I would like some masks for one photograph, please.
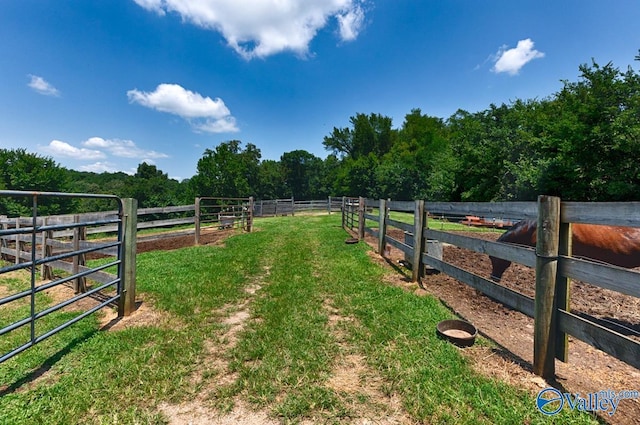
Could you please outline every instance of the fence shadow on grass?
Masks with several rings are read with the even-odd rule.
[[[64,347],[46,359],[42,364],[42,365],[5,387],[0,387],[0,397],[20,391],[25,386],[34,382],[45,375],[54,366],[62,359],[76,348],[80,344],[85,342],[99,331],[97,330],[90,330],[75,338]]]

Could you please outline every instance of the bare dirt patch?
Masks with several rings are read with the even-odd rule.
[[[182,248],[195,245],[195,235],[189,235],[173,236],[168,233],[165,237],[148,240],[141,238],[137,244],[137,253],[139,253],[156,250],[170,250]],[[202,230],[199,239],[200,245],[207,245],[222,246],[227,238],[237,233],[235,229],[222,229],[208,228]]]
[[[399,394],[386,395],[382,389],[384,381],[376,372],[367,365],[365,356],[359,353],[349,344],[344,327],[345,324],[354,322],[354,318],[341,315],[338,309],[333,306],[330,300],[325,300],[323,307],[329,314],[329,328],[335,336],[341,351],[335,361],[335,366],[330,377],[327,382],[327,387],[335,391],[354,415],[353,422],[366,424],[370,423],[381,424],[410,424],[415,423],[402,408]]]
[[[118,317],[116,304],[109,304],[94,314],[98,315],[101,329],[116,331],[132,327],[149,326],[179,328],[181,324],[167,313],[161,311],[154,308],[152,300],[145,300],[144,295],[137,295],[136,308],[130,316]],[[64,311],[75,312],[84,312],[96,307],[109,299],[109,295],[97,293],[86,297],[74,302],[63,308]],[[58,285],[43,292],[51,298],[54,305],[66,302],[77,295],[70,283]]]
[[[533,319],[492,300],[473,289],[444,274],[427,275],[423,280],[424,290],[410,280],[410,274],[400,265],[405,255],[400,251],[390,246],[390,255],[385,260],[374,252],[369,253],[374,261],[396,271],[385,278],[389,283],[401,286],[419,296],[429,294],[438,298],[457,315],[475,325],[481,335],[497,343],[497,348],[476,346],[462,350],[482,373],[526,389],[534,395],[550,385],[533,373]],[[585,343],[569,337],[569,363],[556,362],[557,385],[567,392],[584,394],[606,390],[640,390],[640,371]],[[632,330],[640,331],[640,299],[579,282],[571,282],[571,309],[603,319],[621,323]],[[444,260],[486,278],[490,277],[491,265],[488,256],[453,246],[444,245]],[[529,296],[534,296],[535,272],[530,268],[514,264],[504,274],[501,284]],[[640,399],[629,399],[621,401],[615,416],[601,415],[602,420],[612,424],[636,424],[640,415]],[[491,232],[463,232],[468,236],[496,240],[499,234]],[[366,241],[373,249],[377,250],[377,240],[367,236]],[[404,240],[401,231],[392,235],[399,240]]]
[[[269,268],[265,268],[263,275],[245,289],[249,298],[236,305],[226,305],[217,312],[221,318],[220,323],[224,326],[222,331],[205,342],[205,354],[201,362],[202,366],[192,378],[195,387],[200,388],[193,400],[177,404],[162,403],[159,408],[167,417],[171,425],[193,424],[241,424],[269,425],[279,423],[269,418],[268,412],[251,410],[240,397],[235,397],[233,401],[233,408],[227,413],[222,414],[211,402],[216,392],[234,384],[238,378],[237,374],[230,370],[226,354],[236,346],[239,334],[251,319],[250,308],[251,302],[261,288],[264,277],[269,275]],[[210,374],[213,378],[205,377]]]
[[[262,411],[254,411],[241,402],[237,402],[232,412],[225,414],[220,414],[198,401],[191,402],[178,405],[161,404],[159,408],[169,419],[170,425],[192,425],[199,424],[222,425],[278,425],[280,422],[270,418],[266,412]]]

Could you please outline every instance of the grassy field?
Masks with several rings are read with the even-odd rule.
[[[156,320],[100,331],[98,317],[93,316],[41,344],[0,365],[0,424],[170,424],[172,408],[197,404],[208,416],[237,413],[241,407],[250,416],[256,411],[275,423],[362,423],[388,417],[387,423],[483,423],[488,424],[547,423],[551,421],[536,410],[534,398],[529,393],[475,373],[459,349],[435,336],[435,324],[453,315],[438,300],[413,294],[383,282],[385,269],[371,261],[366,244],[345,245],[346,234],[340,227],[340,216],[282,217],[255,221],[255,233],[237,235],[227,240],[225,246],[199,246],[174,251],[141,253],[137,261],[137,290],[147,311],[151,306]],[[593,423],[593,418],[566,409],[553,419],[559,423]],[[491,344],[481,337],[477,344]],[[17,283],[0,281],[0,286]]]
[[[504,230],[499,228],[483,227],[476,227],[463,224],[459,222],[438,218],[430,217],[428,220],[429,228],[436,230],[449,231],[493,232],[503,232]],[[414,217],[413,213],[394,211],[389,211],[389,218],[405,223],[413,225],[414,221]],[[366,226],[375,227],[379,226],[375,221],[368,221]],[[378,217],[379,209],[374,208],[369,214]]]

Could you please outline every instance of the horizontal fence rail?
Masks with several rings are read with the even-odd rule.
[[[554,358],[567,362],[568,348],[567,335],[571,335],[635,367],[640,369],[640,342],[602,325],[596,319],[584,314],[571,313],[569,306],[568,283],[573,279],[640,299],[640,273],[615,266],[570,256],[571,239],[568,231],[571,223],[640,227],[640,203],[595,203],[561,202],[558,198],[540,197],[537,202],[507,202],[473,203],[377,200],[361,198],[344,198],[342,212],[342,223],[344,228],[354,233],[357,228],[359,238],[370,235],[377,239],[378,254],[388,256],[388,247],[392,246],[403,252],[407,261],[412,265],[413,280],[419,282],[425,273],[426,267],[446,274],[507,306],[534,318],[534,371],[548,380],[555,376]],[[523,265],[536,269],[536,297],[532,298],[476,274],[443,261],[441,244],[445,243]],[[438,225],[433,219],[476,225],[502,228],[524,219],[541,219],[547,211],[548,204],[557,205],[557,214],[543,219],[544,223],[557,222],[557,230],[549,234],[548,229],[538,229],[538,240],[560,247],[557,255],[542,255],[539,248],[490,241],[437,229]],[[389,228],[401,230],[405,235],[404,241],[390,235]],[[405,213],[404,219],[393,217],[393,213]]]
[[[301,213],[317,211],[318,212],[326,212],[330,214],[337,211],[341,211],[342,205],[342,197],[328,197],[327,199],[317,200],[296,200],[292,198],[269,200],[258,200],[254,202],[254,217],[268,217],[294,215],[297,213]]]

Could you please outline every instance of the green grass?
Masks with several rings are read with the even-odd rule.
[[[436,230],[449,231],[460,231],[483,232],[501,232],[504,230],[488,227],[478,227],[470,226],[440,218],[430,217],[428,221],[429,228]],[[394,211],[389,211],[389,218],[404,223],[413,225],[414,221],[414,217],[413,213]],[[379,227],[375,221],[367,220],[367,226],[372,227]],[[378,209],[374,209],[370,214],[378,217],[379,211]]]
[[[224,246],[200,246],[173,251],[140,253],[137,262],[137,291],[171,319],[168,325],[134,327],[116,331],[99,331],[96,317],[81,322],[53,338],[0,365],[0,424],[69,424],[74,423],[163,424],[167,419],[159,411],[158,404],[193,400],[200,392],[206,393],[205,403],[222,411],[232,409],[238,397],[284,422],[298,422],[306,418],[323,423],[347,422],[365,409],[384,413],[367,394],[350,394],[332,389],[328,383],[342,356],[353,353],[361,357],[367,370],[379,378],[381,394],[399,396],[405,412],[418,423],[549,423],[535,408],[535,399],[524,391],[476,374],[457,348],[435,336],[435,325],[452,314],[438,301],[429,297],[420,297],[382,282],[385,270],[370,261],[365,244],[345,245],[346,233],[339,227],[340,215],[282,217],[256,221],[256,232],[230,237]],[[237,341],[222,354],[234,381],[218,384],[222,372],[207,364],[207,346],[225,347],[223,337],[230,326],[222,323],[228,312],[241,307],[248,309],[250,317],[236,336]],[[591,417],[567,410],[554,419],[561,423],[593,423]],[[330,314],[344,318],[338,324],[330,322]],[[192,379],[200,372],[201,380]]]

